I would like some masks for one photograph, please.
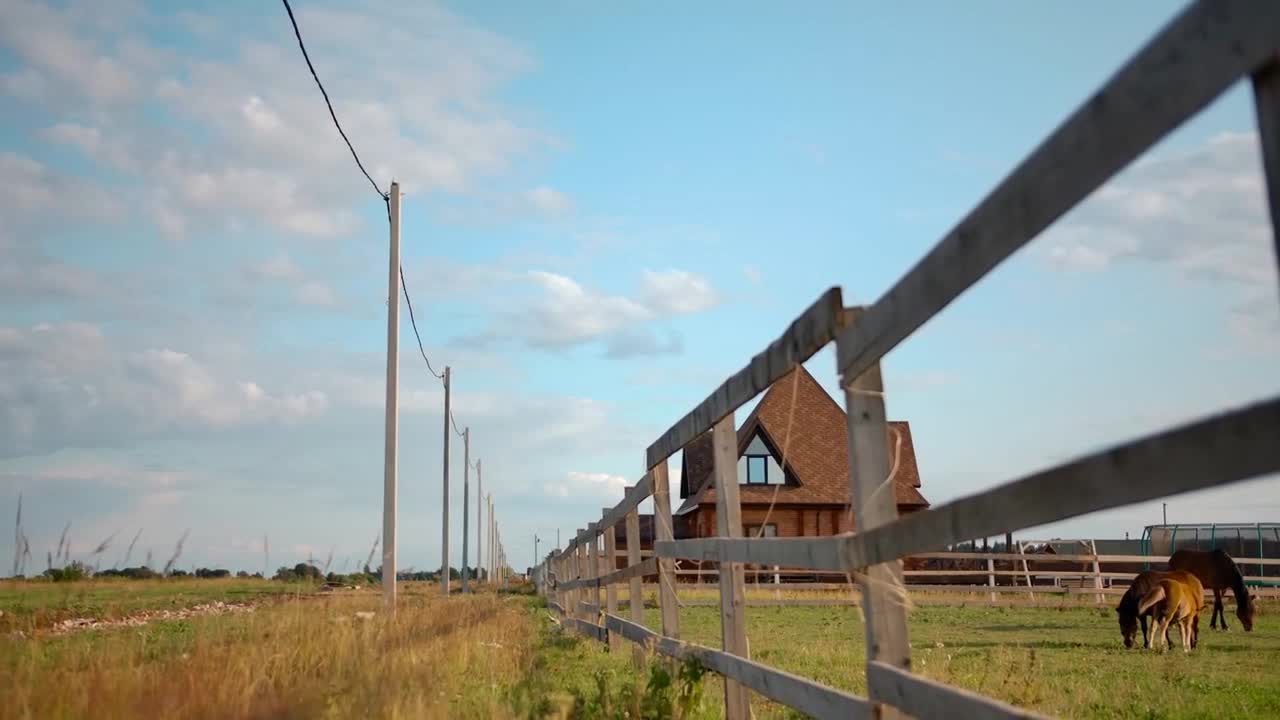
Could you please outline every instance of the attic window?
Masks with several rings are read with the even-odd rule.
[[[759,434],[755,434],[739,462],[739,473],[740,481],[750,485],[780,485],[786,483],[784,472],[774,456]]]

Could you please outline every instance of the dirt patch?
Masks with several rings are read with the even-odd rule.
[[[49,630],[51,635],[61,635],[89,630],[101,630],[143,626],[152,622],[180,620],[203,616],[250,612],[254,611],[254,606],[247,603],[229,603],[218,601],[175,610],[163,609],[144,611],[122,618],[115,619],[77,618],[64,619],[55,623]]]

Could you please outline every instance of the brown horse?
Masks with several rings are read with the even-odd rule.
[[[1174,578],[1192,587],[1203,595],[1203,587],[1197,577],[1188,572],[1178,571],[1165,572],[1148,570],[1140,573],[1136,576],[1122,597],[1116,609],[1125,648],[1132,648],[1140,621],[1143,634],[1143,647],[1150,647],[1150,638],[1148,633],[1147,616],[1152,614],[1151,607],[1144,611],[1139,610],[1142,599],[1159,586],[1160,581],[1167,578]],[[1192,620],[1191,648],[1198,646],[1198,614]],[[1153,619],[1153,632],[1158,626],[1158,619]],[[1164,638],[1164,643],[1168,645],[1167,634]]]
[[[1214,591],[1214,609],[1211,618],[1211,628],[1216,628],[1220,617],[1223,631],[1227,629],[1222,598],[1223,592],[1228,588],[1233,590],[1237,604],[1236,615],[1246,631],[1251,631],[1253,625],[1254,605],[1242,575],[1231,557],[1221,548],[1206,551],[1187,549],[1179,550],[1170,557],[1168,564],[1170,570],[1184,570],[1197,576],[1205,587]]]

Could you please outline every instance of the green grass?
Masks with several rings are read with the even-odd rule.
[[[908,621],[916,673],[1055,716],[1125,718],[1280,717],[1280,676],[1274,665],[1280,658],[1280,619],[1274,612],[1258,616],[1253,633],[1242,632],[1237,621],[1230,632],[1211,631],[1204,617],[1200,646],[1188,656],[1177,649],[1163,655],[1140,649],[1124,650],[1112,606],[1059,609],[962,607],[916,607]],[[748,633],[752,658],[805,677],[865,696],[863,624],[856,608],[748,608]],[[720,643],[719,610],[699,607],[681,609],[681,638],[716,648]],[[781,708],[760,698],[756,707],[759,716],[785,715]],[[648,609],[646,621],[651,628],[661,626],[657,610]],[[707,694],[718,698],[719,688]]]
[[[441,599],[435,586],[405,583],[398,617],[388,623],[376,591],[332,595],[289,593],[251,613],[154,622],[146,626],[18,638],[0,634],[0,719],[97,717],[460,717],[580,718],[659,717],[712,718],[721,716],[721,680],[711,672],[697,682],[679,676],[695,668],[651,661],[642,669],[633,668],[631,644],[612,654],[602,643],[558,633],[538,598],[489,594]],[[1280,717],[1280,612],[1266,606],[1252,633],[1212,631],[1202,622],[1201,646],[1190,655],[1123,649],[1113,610],[1108,606],[1063,608],[916,607],[909,616],[915,672],[1055,716],[1113,718]],[[849,607],[760,607],[747,609],[751,656],[772,666],[865,695],[863,629],[858,609]],[[236,581],[121,583],[0,585],[0,602],[8,618],[20,608],[27,619],[69,610],[108,613],[257,597],[276,588],[267,583]],[[719,610],[688,606],[680,612],[683,639],[719,647]],[[756,717],[795,717],[791,711],[753,695]],[[658,612],[650,607],[646,624],[659,626]],[[374,620],[359,620],[355,612],[377,611]]]

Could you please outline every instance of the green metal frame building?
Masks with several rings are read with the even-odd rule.
[[[1280,523],[1186,523],[1145,526],[1142,538],[1143,554],[1168,556],[1177,550],[1186,548],[1203,550],[1220,548],[1230,554],[1245,575],[1277,579],[1265,581],[1266,585],[1280,584],[1280,566],[1256,564],[1252,565],[1248,562],[1250,558],[1272,559],[1280,558]]]

